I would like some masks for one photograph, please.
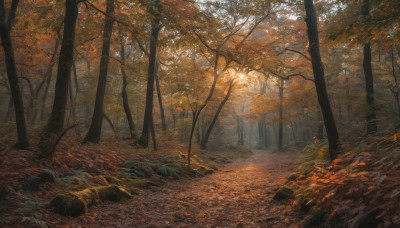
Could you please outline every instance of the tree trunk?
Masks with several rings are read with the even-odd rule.
[[[110,46],[111,38],[112,34],[113,20],[105,15],[105,20],[103,36],[103,41],[102,54],[100,62],[100,69],[95,103],[92,121],[88,132],[84,140],[86,142],[90,142],[97,143],[100,141],[103,118],[103,106],[105,94],[107,78],[109,58]],[[107,0],[106,14],[112,15],[114,11],[114,0]]]
[[[148,73],[147,87],[146,96],[146,104],[144,116],[143,126],[142,133],[137,143],[146,149],[148,147],[149,137],[149,131],[151,127],[152,112],[153,106],[153,98],[154,82],[155,74],[156,54],[157,50],[158,34],[160,29],[159,20],[158,18],[152,19],[151,27],[150,50],[149,60]]]
[[[329,151],[331,160],[335,159],[337,152],[339,148],[339,138],[336,126],[329,99],[325,82],[324,70],[323,67],[320,54],[319,42],[319,38],[317,24],[317,18],[314,7],[313,0],[304,0],[305,7],[306,11],[306,18],[307,30],[309,42],[309,53],[310,53],[315,82],[316,90],[324,121],[329,143]]]
[[[366,99],[368,108],[366,116],[367,126],[367,134],[373,134],[377,132],[376,113],[375,114],[374,99],[373,76],[372,72],[371,57],[371,50],[370,43],[368,43],[364,45],[364,55],[363,66],[365,78],[366,90]]]
[[[52,111],[50,118],[39,143],[42,150],[40,156],[43,157],[47,157],[51,155],[53,151],[46,150],[46,148],[53,148],[48,144],[52,144],[51,139],[55,137],[50,135],[54,134],[56,135],[62,132],[63,128],[66,111],[66,107],[68,99],[68,90],[73,60],[75,36],[75,30],[78,13],[77,4],[75,0],[66,0],[66,12],[64,20],[64,27],[63,38],[60,52],[55,93]]]
[[[366,91],[366,98],[368,109],[366,114],[367,128],[367,134],[373,134],[377,132],[376,114],[374,104],[374,88],[372,68],[371,59],[371,45],[369,41],[364,44],[364,53],[363,66],[365,79]],[[369,10],[370,9],[369,0],[363,0],[362,5],[362,14],[365,21],[370,17]]]
[[[392,47],[391,52],[391,59],[392,71],[392,75],[394,79],[395,84],[392,90],[393,96],[394,94],[395,99],[398,109],[398,116],[400,116],[400,106],[399,89],[399,85],[398,80],[396,75],[395,66],[394,48],[395,47]]]
[[[13,100],[16,120],[17,130],[17,142],[15,146],[19,148],[25,148],[29,146],[26,127],[25,113],[24,110],[23,100],[19,84],[15,62],[14,52],[11,39],[10,34],[9,28],[5,18],[4,0],[0,0],[0,35],[3,48],[5,56],[5,62],[11,93]]]
[[[232,89],[235,85],[232,80],[229,85],[227,94],[219,106],[215,114],[213,119],[206,132],[203,138],[202,139],[200,146],[201,149],[206,149],[207,147],[208,140],[214,126],[221,111],[223,107],[229,98],[231,94]]]
[[[150,127],[151,133],[150,131],[151,135],[153,144],[153,150],[157,150],[157,147],[156,138],[154,124],[153,119],[153,115],[151,118],[151,126],[150,124],[151,129]]]
[[[264,131],[265,121],[265,116],[264,114],[258,122],[258,135],[259,137],[258,144],[260,148],[263,148],[266,143],[265,140],[265,136],[266,132]]]
[[[324,126],[321,113],[318,109],[317,113],[318,121],[318,126],[317,139],[322,140],[323,138],[323,126]]]
[[[279,97],[280,101],[279,106],[279,128],[278,145],[278,149],[280,152],[283,148],[283,99],[284,85],[284,81],[285,80],[281,79],[281,83],[279,89]]]
[[[163,131],[166,131],[166,126],[164,110],[162,102],[162,96],[160,88],[159,79],[158,74],[159,64],[160,63],[156,62],[155,76],[156,88],[159,104],[161,118],[162,128]]]
[[[126,89],[128,84],[127,80],[127,76],[125,70],[125,51],[123,42],[121,33],[120,35],[120,46],[121,66],[121,72],[123,81],[122,90],[123,105],[124,109],[127,119],[129,127],[131,138],[135,140],[136,138],[135,129],[135,125],[132,116],[131,110],[129,106],[129,102],[127,93],[127,89]]]
[[[13,27],[16,14],[16,12],[19,2],[19,0],[12,0],[11,7],[9,11],[8,19],[7,24],[7,25],[10,32],[12,28]]]

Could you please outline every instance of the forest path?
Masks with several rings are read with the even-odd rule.
[[[139,195],[135,195],[131,200],[114,203],[106,202],[90,208],[86,214],[76,218],[59,217],[49,226],[54,227],[61,225],[69,224],[73,227],[119,227],[284,227],[295,222],[296,218],[292,211],[288,210],[284,202],[279,202],[272,200],[276,190],[286,182],[288,176],[296,168],[296,155],[288,153],[271,153],[264,151],[254,150],[254,155],[247,159],[239,160],[227,165],[221,170],[211,175],[195,179],[186,179],[171,181],[160,187],[152,187],[148,189],[141,190]]]

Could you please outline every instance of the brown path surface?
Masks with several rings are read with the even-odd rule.
[[[90,208],[87,214],[74,218],[69,218],[54,214],[47,214],[52,218],[53,224],[49,223],[50,227],[189,227],[285,227],[297,222],[293,212],[282,202],[275,202],[272,198],[277,189],[286,182],[288,176],[296,166],[296,155],[286,153],[282,154],[259,151],[254,151],[254,155],[247,159],[236,161],[228,165],[222,170],[208,176],[200,178],[171,181],[160,187],[153,187],[149,189],[141,190],[140,194],[127,201],[116,203],[104,203]]]

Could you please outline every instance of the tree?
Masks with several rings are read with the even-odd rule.
[[[135,129],[135,125],[132,117],[131,110],[129,106],[129,104],[127,92],[127,88],[128,84],[127,77],[125,69],[125,57],[126,59],[125,49],[123,41],[123,37],[120,30],[120,47],[121,65],[121,72],[123,81],[122,90],[121,94],[123,99],[123,105],[126,117],[127,117],[128,123],[129,128],[131,136],[132,139],[136,139]]]
[[[377,132],[376,114],[374,104],[374,86],[372,69],[371,58],[371,44],[369,40],[364,44],[363,52],[364,51],[363,67],[365,79],[366,93],[366,99],[368,107],[366,116],[367,124],[367,134],[372,134]],[[362,12],[363,20],[367,21],[369,19],[370,15],[369,11],[370,7],[370,0],[363,0],[362,5]]]
[[[4,0],[0,0],[0,35],[3,48],[5,56],[6,70],[7,68],[7,74],[14,106],[17,128],[17,142],[15,146],[19,148],[25,148],[29,146],[29,143],[27,135],[25,115],[23,101],[19,84],[17,75],[17,71],[15,61],[14,52],[10,35],[10,31],[13,24],[16,9],[18,4],[18,0],[13,0],[12,5],[9,16],[8,23],[5,18],[5,13]]]
[[[54,146],[57,140],[58,136],[63,130],[64,122],[66,111],[66,107],[68,99],[68,91],[71,75],[71,69],[73,61],[75,38],[75,30],[78,13],[78,8],[75,0],[66,0],[66,11],[64,21],[64,27],[63,38],[59,58],[57,77],[53,106],[51,115],[45,128],[43,131],[39,144],[41,151],[39,155],[41,157],[47,157],[52,155]]]
[[[147,85],[146,96],[146,104],[144,116],[143,126],[142,133],[138,141],[138,144],[147,149],[149,140],[149,135],[152,125],[153,96],[154,85],[156,61],[157,44],[158,40],[159,32],[161,28],[160,21],[160,11],[162,7],[160,0],[156,0],[154,5],[149,5],[149,12],[152,17],[151,22],[150,50],[149,56],[148,73]]]
[[[88,132],[84,140],[86,142],[90,142],[99,143],[101,136],[101,131],[104,113],[103,112],[103,106],[106,86],[108,69],[109,57],[111,39],[112,33],[112,29],[114,20],[105,15],[105,20],[103,36],[103,41],[102,54],[100,62],[100,69],[95,103],[93,116],[91,124]],[[107,0],[106,14],[112,15],[114,11],[114,0]]]
[[[284,84],[284,80],[282,79],[280,79],[279,94],[279,126],[278,143],[278,149],[280,152],[283,148],[283,102]]]
[[[322,112],[329,143],[329,152],[331,160],[335,159],[337,151],[339,150],[339,137],[331,107],[329,99],[325,82],[324,69],[322,63],[320,52],[319,43],[319,37],[317,23],[317,18],[314,7],[313,0],[304,0],[306,15],[307,32],[309,41],[309,51],[311,58],[312,65],[314,76],[316,92],[317,92],[318,100]]]
[[[226,95],[218,107],[218,108],[205,134],[200,143],[200,148],[202,149],[206,149],[207,147],[208,140],[210,136],[212,130],[214,126],[223,107],[228,100],[231,94],[232,90],[235,85],[234,80],[231,80],[229,83],[227,93]]]

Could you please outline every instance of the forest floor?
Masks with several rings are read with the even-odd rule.
[[[49,211],[44,218],[50,227],[178,227],[284,227],[298,220],[294,212],[286,204],[292,205],[292,201],[284,202],[279,202],[272,199],[278,188],[286,183],[288,175],[293,172],[296,166],[297,154],[289,153],[272,153],[255,149],[254,155],[249,158],[237,160],[211,175],[195,179],[189,178],[168,182],[159,187],[155,186],[140,190],[139,194],[129,200],[113,203],[106,202],[90,208],[87,214],[74,218],[62,216]]]

